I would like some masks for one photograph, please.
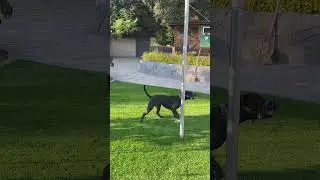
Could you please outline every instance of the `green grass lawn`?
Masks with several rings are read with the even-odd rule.
[[[107,120],[103,118],[103,96],[104,76],[101,74],[60,68],[33,63],[26,61],[18,61],[14,63],[0,68],[0,175],[0,179],[92,179],[100,179],[101,174],[107,158],[107,149],[108,141],[106,137],[108,133],[107,126]]]
[[[271,120],[257,121],[254,125],[250,122],[246,122],[240,126],[239,149],[239,179],[247,180],[283,180],[287,179],[294,180],[312,180],[319,179],[320,175],[320,104],[313,104],[300,101],[294,101],[286,99],[279,99],[280,106],[278,111]],[[225,103],[227,100],[227,93],[221,89],[216,89],[216,103]],[[225,145],[216,152],[217,161],[224,165],[225,157]]]
[[[113,179],[209,179],[209,100],[207,95],[201,95],[196,101],[187,101],[186,107],[185,130],[185,141],[181,142],[179,138],[179,125],[173,122],[171,112],[162,108],[162,114],[166,115],[166,119],[160,119],[155,114],[155,109],[147,116],[144,123],[139,122],[142,113],[146,107],[148,99],[143,91],[143,86],[116,82],[111,85],[111,174]],[[265,180],[274,179],[281,180],[285,179],[296,180],[315,179],[319,178],[320,150],[320,117],[319,113],[320,105],[282,99],[280,101],[281,107],[272,120],[266,120],[251,124],[250,122],[242,124],[240,128],[239,153],[239,179],[261,179]],[[227,99],[226,91],[218,88],[214,90],[216,95],[216,103],[225,103]],[[154,87],[149,87],[148,91],[152,94],[161,93],[175,94],[179,91]],[[225,158],[225,145],[215,153],[219,163],[224,164]]]
[[[150,114],[146,116],[144,123],[140,123],[140,118],[146,107],[148,99],[143,90],[143,86],[116,82],[111,84],[110,96],[111,96],[110,106],[111,120],[110,124],[111,128],[111,147],[110,151],[111,165],[111,178],[120,180],[131,179],[143,180],[160,179],[177,179],[181,178],[196,179],[209,179],[209,105],[210,101],[208,95],[201,95],[198,99],[186,102],[185,127],[185,132],[186,136],[183,143],[179,137],[179,124],[175,123],[169,110],[162,109],[160,114],[167,118],[161,119],[156,116],[154,109]],[[178,94],[178,90],[174,90],[152,87],[147,87],[150,94],[154,94],[158,93],[165,94]]]
[[[104,107],[103,101],[104,91],[104,75],[97,73],[66,69],[23,61],[19,61],[0,68],[0,179],[99,179],[108,153],[108,140],[107,111]],[[166,118],[161,120],[152,111],[146,118],[144,124],[139,122],[142,113],[145,109],[148,99],[144,93],[141,85],[113,82],[111,88],[111,123],[111,171],[112,179],[135,179],[139,180],[160,179],[209,179],[209,96],[203,95],[193,101],[187,101],[185,123],[185,139],[182,143],[179,138],[179,126],[171,119],[172,115],[168,110],[163,109],[162,113]],[[240,179],[281,179],[300,180],[317,179],[320,175],[320,117],[319,112],[320,106],[299,101],[281,100],[281,106],[279,111],[271,121],[261,121],[254,124],[248,123],[243,124],[240,129],[239,153]],[[150,94],[162,93],[175,94],[179,91],[160,88],[148,87]],[[215,89],[217,103],[226,102],[226,92],[220,89]],[[225,145],[217,153],[217,160],[223,164],[225,156]]]

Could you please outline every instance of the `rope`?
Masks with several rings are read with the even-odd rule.
[[[274,29],[275,23],[278,17],[278,13],[280,5],[280,1],[282,0],[278,0],[277,3],[274,13],[273,21],[272,22],[270,26],[268,34],[263,39],[260,43],[260,46],[258,41],[257,46],[259,57],[259,59],[262,59],[262,63],[264,64],[265,59],[270,59],[270,57],[273,51],[271,51],[271,41],[272,35],[274,31]],[[268,47],[266,49],[265,46],[267,43]],[[265,56],[264,57],[264,58],[261,57]]]
[[[198,64],[199,58],[201,52],[201,48],[200,46],[198,53],[197,60],[196,60],[195,75],[195,82],[200,82],[200,80],[198,76],[198,70],[197,72],[198,68]],[[189,4],[190,7],[195,11],[202,17],[206,20],[206,21],[211,22],[209,19],[204,16],[204,15],[191,5]]]
[[[199,58],[201,52],[201,48],[200,46],[198,53],[196,64],[195,73],[195,82],[200,82],[200,78],[198,76],[198,70],[197,72],[198,68],[198,64]]]
[[[194,10],[201,16],[206,20],[209,22],[210,22],[210,20],[204,16],[204,15],[191,5],[188,5]]]

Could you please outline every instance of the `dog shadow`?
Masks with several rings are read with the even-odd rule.
[[[171,116],[164,116],[165,118],[152,119],[150,118],[146,119],[142,124],[138,118],[121,120],[121,122],[115,123],[111,126],[110,130],[111,140],[127,139],[131,139],[135,141],[139,141],[146,142],[153,145],[158,146],[171,146],[176,144],[185,143],[191,143],[198,140],[198,139],[209,138],[210,133],[209,124],[209,115],[205,115],[201,116],[185,116],[185,137],[183,141],[180,140],[179,133],[180,124],[175,121]],[[193,146],[194,148],[207,149],[209,150],[209,140],[206,146]],[[204,121],[206,122],[199,122]]]

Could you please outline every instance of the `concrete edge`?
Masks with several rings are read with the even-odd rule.
[[[157,62],[140,60],[139,64],[138,65],[138,72],[154,76],[166,78],[176,80],[181,80],[181,65],[175,64],[169,64]],[[210,67],[208,66],[198,66],[197,69],[197,74],[200,79],[200,82],[205,83],[210,83]],[[196,71],[196,66],[192,65],[187,65],[185,71],[186,69],[186,82],[194,82],[194,80],[196,76],[195,69]]]

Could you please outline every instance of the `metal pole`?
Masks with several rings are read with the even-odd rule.
[[[227,141],[226,148],[227,152],[226,163],[226,180],[237,180],[238,158],[238,134],[239,124],[240,104],[240,100],[239,77],[239,68],[238,45],[238,25],[239,27],[238,19],[240,4],[239,0],[232,0],[231,24],[230,29],[230,45],[229,68],[229,99],[227,133]]]
[[[184,20],[184,30],[183,49],[183,53],[182,64],[181,83],[181,105],[180,109],[181,113],[180,118],[180,138],[183,139],[184,137],[184,120],[185,98],[185,68],[187,55],[188,43],[188,31],[189,13],[189,0],[185,0]]]

